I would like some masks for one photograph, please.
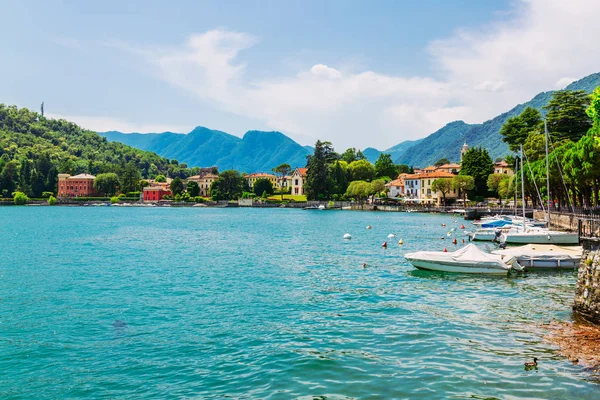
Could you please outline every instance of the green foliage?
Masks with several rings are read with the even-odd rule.
[[[385,185],[385,181],[382,179],[376,179],[371,182],[371,186],[370,190],[373,195],[378,194],[384,192],[386,188]]]
[[[600,87],[597,87],[594,91],[590,96],[590,104],[586,111],[587,114],[592,121],[594,128],[596,133],[600,133]]]
[[[26,205],[29,200],[28,196],[24,193],[20,191],[18,191],[13,193],[13,200],[15,205]]]
[[[130,192],[139,190],[139,183],[141,179],[141,174],[137,167],[133,162],[129,162],[125,167],[121,175],[120,183],[121,181],[120,190],[123,192]]]
[[[408,174],[412,174],[414,173],[414,169],[411,167],[405,164],[399,164],[397,165],[396,166],[396,175],[399,175],[404,173]]]
[[[47,201],[48,203],[48,205],[55,205],[57,201],[57,200],[54,196],[50,195],[52,196],[49,196]]]
[[[120,199],[118,196],[112,196],[114,197],[110,197],[110,202],[111,204],[115,204],[119,203]]]
[[[376,161],[374,166],[375,168],[375,176],[379,178],[386,177],[392,178],[396,178],[397,174],[397,169],[393,162],[392,158],[390,154],[381,153]]]
[[[434,180],[431,185],[431,190],[434,192],[438,192],[442,193],[443,203],[445,206],[446,202],[446,194],[450,192],[450,191],[453,187],[453,182],[452,178],[439,178],[435,180]]]
[[[42,196],[40,197],[44,198],[48,198],[52,196],[53,196],[54,193],[52,192],[44,191],[43,193],[42,191]]]
[[[237,199],[242,195],[242,191],[244,180],[240,175],[238,171],[232,170],[227,170],[218,175],[220,177],[211,184],[211,193],[213,200],[232,200]]]
[[[463,202],[466,201],[466,193],[471,190],[475,187],[475,181],[472,176],[462,175],[456,175],[452,180],[452,185],[453,189],[459,190],[463,198]],[[462,169],[461,172],[462,174]]]
[[[181,178],[177,177],[171,181],[170,188],[171,191],[174,196],[181,195],[184,191],[184,186],[182,181]]]
[[[290,164],[284,163],[285,164],[281,164],[275,168],[272,169],[272,172],[277,176],[279,183],[281,198],[282,201],[283,199],[284,193],[283,184],[286,178],[286,176],[289,176],[292,172],[292,168]],[[286,189],[290,189],[292,188],[288,188]]]
[[[487,150],[479,147],[475,147],[469,149],[465,154],[461,163],[461,168],[460,175],[466,175],[472,177],[474,180],[474,188],[477,192],[474,194],[483,195],[487,194],[487,182],[488,176],[494,172],[494,165],[490,156]]]
[[[530,107],[526,107],[520,115],[508,118],[501,128],[500,133],[503,141],[509,144],[509,148],[513,151],[517,151],[522,143],[523,145],[530,134],[543,132],[543,122],[541,113],[537,109]]]
[[[338,158],[330,142],[322,142],[318,140],[315,146],[314,154],[308,157],[307,168],[307,176],[305,182],[305,191],[309,199],[316,200],[329,198],[330,190],[333,185],[329,173],[329,164],[333,162]]]
[[[187,193],[192,197],[196,197],[199,196],[200,192],[200,188],[197,182],[193,181],[188,181],[186,188]]]
[[[332,183],[331,191],[332,195],[340,195],[345,193],[347,189],[348,185],[348,162],[341,160],[339,160],[329,167],[330,178],[330,182]]]
[[[357,180],[371,181],[375,176],[375,168],[369,161],[365,160],[358,160],[353,162],[348,165],[348,169],[351,181],[359,181]]]
[[[571,90],[562,90],[554,93],[552,98],[544,108],[547,112],[546,116],[548,129],[555,138],[562,139],[567,139],[576,141],[583,137],[592,125],[592,120],[586,111],[590,105],[591,100],[589,94],[582,90],[573,91]]]
[[[434,166],[439,167],[446,164],[450,164],[451,163],[449,159],[444,157],[438,160],[434,163]]]
[[[348,164],[358,160],[365,160],[366,158],[360,149],[358,151],[354,148],[348,148],[340,157],[341,160],[344,161]]]
[[[267,196],[267,197],[272,194],[273,194],[273,187],[271,181],[267,179],[258,179],[254,184],[253,190],[256,195],[260,195],[263,196],[266,192]]]
[[[346,196],[349,198],[355,199],[356,201],[361,203],[365,201],[372,193],[372,187],[370,183],[365,181],[354,181],[350,183],[346,192]]]
[[[156,182],[161,183],[166,183],[167,181],[166,177],[164,175],[160,174],[154,178],[155,183]]]
[[[97,174],[94,184],[94,189],[98,192],[103,194],[108,197],[113,195],[117,193],[120,183],[119,179],[116,173],[112,173]]]

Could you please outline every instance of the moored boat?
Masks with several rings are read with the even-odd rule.
[[[505,255],[499,255],[487,253],[481,250],[472,244],[470,244],[454,252],[444,252],[422,251],[412,253],[408,253],[404,256],[412,265],[419,269],[435,271],[464,273],[479,274],[489,274],[504,275],[508,274],[511,269],[520,269],[514,257]]]
[[[515,257],[520,266],[529,269],[571,269],[578,268],[582,256],[583,250],[581,246],[565,247],[550,245],[544,245],[530,244],[524,246],[492,251],[492,254],[511,256]]]

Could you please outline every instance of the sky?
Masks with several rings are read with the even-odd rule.
[[[349,147],[386,149],[405,140],[422,138],[456,119],[478,124],[532,98],[541,91],[560,89],[573,81],[600,70],[600,23],[600,0],[496,0],[354,1],[350,0],[220,1],[34,1],[0,0],[0,35],[0,102],[37,110],[43,100],[47,116],[68,119],[95,131],[152,132],[171,131],[185,133],[199,125],[241,136],[248,130],[279,130],[303,145],[312,145],[317,139],[331,141],[339,152]]]

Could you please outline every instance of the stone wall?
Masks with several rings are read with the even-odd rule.
[[[578,271],[578,279],[573,309],[576,314],[578,314],[587,320],[596,324],[600,324],[600,239],[586,239],[582,238],[581,241],[584,248],[583,256]]]
[[[578,228],[578,224],[579,218],[573,214],[561,213],[552,212],[551,217],[551,228],[556,229],[563,230],[576,231]],[[533,214],[533,218],[537,220],[545,220],[546,216],[544,212],[536,210]]]

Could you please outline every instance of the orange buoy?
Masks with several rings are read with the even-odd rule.
[[[448,249],[444,248],[443,252],[447,252],[447,250]]]
[[[457,244],[457,240],[455,237],[452,242],[455,246]]]
[[[462,240],[463,245],[465,242],[464,237]]]
[[[444,223],[442,223],[442,227],[445,227],[447,225]]]
[[[463,223],[460,228],[461,229],[465,229],[465,227]]]
[[[387,242],[384,242],[382,245],[383,248],[387,248]]]

